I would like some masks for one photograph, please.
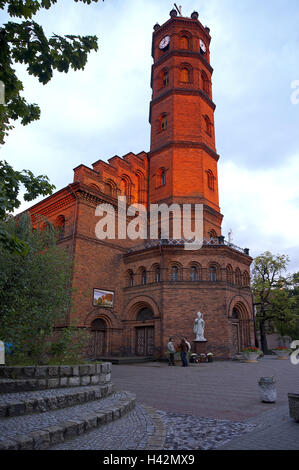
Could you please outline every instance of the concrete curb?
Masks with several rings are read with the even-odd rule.
[[[150,437],[148,440],[145,450],[161,450],[164,448],[166,436],[166,431],[165,426],[163,422],[156,412],[157,411],[153,408],[143,404],[142,406],[144,407],[154,423],[155,429],[154,433]]]
[[[136,395],[126,391],[127,398],[123,398],[118,402],[117,406],[110,407],[98,412],[85,415],[79,420],[71,420],[63,422],[60,425],[47,427],[37,431],[32,432],[26,435],[16,436],[12,439],[8,439],[0,441],[0,450],[43,450],[60,443],[68,439],[73,438],[119,418],[134,408],[136,403]]]
[[[5,403],[0,403],[0,418],[5,418],[14,416],[18,416],[49,411],[68,407],[77,405],[109,396],[114,392],[114,385],[111,383],[105,385],[87,388],[89,390],[59,395],[50,397],[38,398],[30,398],[23,400],[13,402],[9,401]]]

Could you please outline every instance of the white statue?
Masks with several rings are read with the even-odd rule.
[[[233,242],[233,232],[231,228],[228,233],[228,235],[229,243],[232,244]]]
[[[203,319],[203,315],[199,312],[197,313],[197,318],[195,319],[194,326],[194,332],[196,336],[195,341],[207,341],[204,336],[204,333],[205,323]]]

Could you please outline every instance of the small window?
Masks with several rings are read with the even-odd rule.
[[[208,94],[209,94],[210,89],[209,82],[207,75],[203,70],[201,73],[202,83],[203,91]]]
[[[214,190],[215,190],[215,178],[212,171],[210,170],[207,171],[208,185],[209,189]],[[213,231],[211,231],[212,234],[212,232],[216,233]]]
[[[161,281],[161,272],[160,267],[156,267],[155,272],[155,279],[156,283],[160,283]]]
[[[163,73],[163,87],[167,87],[169,83],[169,74],[168,70],[165,70]]]
[[[174,282],[178,281],[178,276],[179,272],[178,267],[174,266],[173,268],[172,266],[171,273],[171,281]]]
[[[189,49],[189,40],[187,36],[182,36],[180,40],[180,48],[183,49]]]
[[[167,117],[165,114],[163,117],[162,115],[161,122],[161,131],[166,131],[167,127]]]
[[[164,168],[161,173],[161,185],[164,186],[166,185],[166,172]]]
[[[205,130],[207,134],[211,137],[212,135],[212,124],[208,116],[204,116],[205,124]]]
[[[142,285],[146,285],[147,283],[147,274],[145,270],[143,270],[141,274],[141,281]]]
[[[212,282],[216,282],[217,280],[217,271],[215,266],[211,266],[213,267],[210,267],[209,276],[210,281]]]
[[[191,268],[190,275],[190,280],[193,282],[198,281],[198,270],[196,266],[192,266]]]
[[[190,73],[188,69],[187,68],[183,68],[181,69],[180,80],[181,82],[188,83],[190,82]]]

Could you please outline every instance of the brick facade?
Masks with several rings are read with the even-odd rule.
[[[152,53],[154,61],[151,80],[153,93],[150,109],[151,135],[150,153],[129,153],[123,157],[115,156],[106,162],[99,160],[92,165],[92,169],[82,165],[74,169],[74,182],[31,208],[30,212],[35,224],[40,213],[61,228],[61,244],[68,248],[74,259],[73,285],[76,290],[72,309],[66,323],[77,317],[80,327],[91,328],[93,341],[92,355],[98,357],[116,355],[148,355],[163,356],[169,336],[174,336],[179,341],[182,336],[187,336],[192,343],[194,337],[193,326],[196,313],[202,311],[205,322],[205,335],[208,340],[208,349],[221,357],[231,357],[243,347],[254,344],[254,320],[249,270],[252,260],[247,250],[242,250],[224,241],[221,232],[222,215],[219,206],[217,164],[219,157],[216,152],[211,79],[213,70],[210,64],[210,33],[196,18],[171,17],[165,24],[154,28]],[[134,240],[120,237],[117,228],[117,197],[121,195],[126,195],[128,204],[142,204],[148,208],[154,203],[203,204],[205,244],[199,251],[186,251],[181,241],[153,240]],[[96,214],[96,207],[104,202],[114,208],[116,216],[116,238],[112,240],[99,240],[95,234],[95,228],[100,219]],[[114,292],[114,307],[93,306],[93,289]],[[161,39],[169,36],[169,45],[164,49],[160,48]],[[200,50],[200,40],[204,42],[207,51]]]

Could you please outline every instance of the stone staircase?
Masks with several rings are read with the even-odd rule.
[[[99,364],[89,364],[70,366],[0,367],[0,450],[20,450],[45,449],[80,435],[119,418],[135,407],[135,395],[127,392],[115,392],[111,379],[111,362]]]

